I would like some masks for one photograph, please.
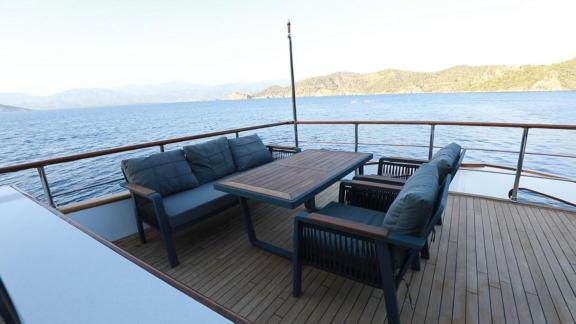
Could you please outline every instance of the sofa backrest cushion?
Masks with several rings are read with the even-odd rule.
[[[433,157],[430,163],[436,166],[439,172],[440,181],[441,183],[448,173],[451,173],[459,159],[461,151],[461,147],[456,143],[452,143],[439,150]]]
[[[128,182],[137,184],[154,190],[163,196],[167,196],[176,193],[197,187],[199,182],[193,173],[185,158],[182,150],[175,150],[155,154],[146,157],[123,160],[121,163],[122,170]]]
[[[240,137],[239,138],[229,139],[230,148],[237,171],[244,171],[269,162],[273,161],[272,155],[268,149],[257,135],[253,135]]]
[[[414,235],[420,235],[430,218],[434,209],[439,191],[439,181],[438,170],[436,166],[428,163],[423,165],[409,178],[396,198],[390,206],[384,218],[382,226],[392,231],[396,231],[403,234]]]
[[[183,147],[186,158],[193,172],[202,184],[219,179],[236,171],[232,156],[229,147],[228,140],[225,136],[202,143]]]

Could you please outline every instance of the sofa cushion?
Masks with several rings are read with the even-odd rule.
[[[214,181],[199,186],[199,187],[172,195],[163,199],[164,207],[172,227],[185,224],[207,215],[221,208],[225,208],[237,202],[237,197],[227,193],[214,189]]]
[[[230,148],[237,171],[244,171],[269,162],[274,161],[271,153],[256,134],[232,139],[229,139]]]
[[[452,172],[452,168],[455,167],[457,162],[460,157],[461,148],[457,143],[452,143],[438,151],[433,157],[430,163],[436,166],[439,172],[440,182],[442,182],[446,175]]]
[[[382,212],[376,211],[371,209],[363,208],[355,206],[343,204],[335,202],[331,202],[320,210],[319,209],[318,213],[346,220],[364,224],[369,225],[377,226],[381,226],[384,218],[386,214]]]
[[[137,184],[154,190],[163,196],[167,196],[176,193],[197,187],[199,183],[189,166],[185,158],[182,150],[174,150],[165,152],[154,154],[147,157],[124,160],[121,163],[121,167],[128,182]]]
[[[421,166],[407,181],[398,195],[389,208],[382,226],[394,231],[404,234],[415,235],[419,235],[431,216],[440,190],[439,185],[438,168],[434,165],[428,163]]]
[[[235,167],[229,147],[227,138],[223,137],[195,145],[185,146],[183,150],[192,170],[200,182],[201,183],[206,183],[223,177],[236,171]]]

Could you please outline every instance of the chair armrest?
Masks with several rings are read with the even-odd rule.
[[[297,147],[286,146],[276,145],[267,145],[267,147],[269,150],[278,151],[286,151],[297,152],[295,153],[301,152],[301,149]]]
[[[267,147],[274,159],[274,160],[286,158],[301,152],[301,149],[297,147],[280,146],[276,145],[267,145]]]
[[[131,192],[132,193],[142,197],[145,198],[152,200],[154,195],[159,195],[157,192],[151,189],[137,184],[131,183],[122,183],[121,186],[125,188]]]
[[[390,244],[416,250],[420,250],[426,245],[426,238],[392,232],[385,228],[359,223],[330,216],[317,213],[309,213],[303,212],[296,216],[296,222],[302,222],[311,224],[325,228],[368,238],[383,241]]]
[[[358,188],[378,190],[399,191],[404,187],[400,184],[394,183],[383,183],[370,181],[354,180],[341,180],[341,186],[349,186]]]
[[[377,194],[393,193],[395,195],[402,190],[403,185],[395,184],[381,183],[377,182],[356,180],[343,180],[340,182],[339,199],[339,203],[344,203],[346,196],[346,192],[353,192],[357,189],[371,192]]]
[[[353,177],[353,180],[381,183],[393,185],[402,186],[406,183],[407,180],[402,178],[397,178],[385,176],[373,175],[359,175]]]
[[[296,217],[296,222],[303,222],[312,224],[346,233],[349,233],[366,237],[378,240],[382,240],[387,238],[389,231],[384,228],[368,225],[355,222],[334,217],[317,213],[311,213],[309,214],[304,212]]]
[[[394,157],[381,157],[378,162],[385,162],[396,163],[409,164],[420,165],[429,162],[429,160],[419,159],[406,158]]]

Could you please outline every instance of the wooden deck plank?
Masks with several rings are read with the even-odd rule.
[[[559,323],[560,321],[552,299],[551,294],[544,280],[544,276],[541,271],[535,254],[534,247],[531,245],[528,233],[525,229],[523,224],[524,220],[522,218],[527,216],[514,206],[509,206],[514,220],[523,250],[525,254],[528,265],[528,270],[534,279],[535,288],[546,319],[550,323]]]
[[[320,302],[316,306],[309,315],[305,322],[308,323],[318,323],[323,315],[331,304],[335,297],[343,286],[346,280],[341,277],[336,277],[329,287],[326,293]]]
[[[508,270],[504,254],[504,250],[500,231],[496,219],[495,210],[491,204],[485,200],[478,200],[482,207],[482,223],[484,228],[485,244],[487,259],[488,281],[489,289],[491,318],[494,323],[502,323],[506,322],[504,304],[507,304],[510,308],[510,322],[514,324],[514,319],[516,311],[513,299],[505,301],[503,299],[504,294],[503,289],[510,288],[509,285],[502,285],[510,282]],[[508,294],[512,295],[511,290]]]
[[[351,310],[345,318],[344,322],[349,323],[358,323],[361,316],[368,302],[372,295],[372,291],[376,289],[369,286],[364,286],[363,290],[353,306]]]
[[[466,274],[467,267],[466,250],[466,212],[465,214],[466,206],[466,197],[458,197],[459,219],[458,228],[457,247],[456,274],[454,290],[453,313],[453,322],[462,323],[466,321]]]
[[[576,225],[573,224],[573,222],[565,222],[566,216],[561,213],[557,211],[550,211],[550,214],[554,216],[552,218],[557,225],[560,231],[560,236],[568,243],[568,247],[573,252],[568,254],[572,255],[576,255],[576,239],[575,235],[576,231]],[[571,264],[574,269],[576,269],[576,257],[570,257]]]
[[[514,304],[516,305],[518,316],[520,323],[540,323],[545,321],[544,313],[538,297],[536,294],[536,290],[532,276],[529,270],[525,254],[520,242],[519,233],[515,227],[512,209],[511,205],[499,205],[501,213],[498,219],[502,230],[506,229],[507,233],[505,242],[509,242],[507,248],[506,259],[508,262],[508,268],[511,272],[511,278],[512,288],[514,295]]]
[[[495,204],[494,209],[497,216],[491,225],[499,228],[505,263],[510,279],[510,283],[501,283],[500,286],[504,316],[507,323],[531,323],[532,321],[526,297],[518,269],[510,235],[504,216],[504,208],[499,204]],[[494,306],[500,307],[500,304]]]
[[[448,203],[443,216],[443,225],[438,227],[436,238],[439,242],[430,246],[438,248],[431,255],[429,262],[435,261],[435,265],[436,269],[432,283],[431,292],[431,297],[429,298],[429,302],[425,320],[426,323],[435,323],[439,322],[441,304],[443,299],[443,285],[446,272],[449,241],[450,237],[453,208],[452,203]]]
[[[459,224],[458,226],[460,211],[456,208],[459,206],[458,201],[458,197],[455,196],[447,202],[451,206],[450,211],[450,228],[446,256],[446,266],[444,278],[439,278],[442,283],[442,293],[440,309],[438,321],[441,323],[452,323],[452,312],[454,304],[454,295],[457,259],[457,246],[458,232]]]
[[[402,323],[455,323],[464,322],[549,323],[572,322],[576,314],[576,214],[574,213],[462,195],[451,194],[443,217],[444,225],[436,227],[436,240],[430,243],[430,259],[421,261],[421,271],[406,273],[406,284],[401,284],[398,294]],[[141,245],[135,235],[116,242],[119,246],[181,282],[252,321],[272,323],[327,323],[331,322],[384,323],[386,315],[382,291],[320,270],[304,267],[303,278],[303,297],[292,298],[292,270],[290,261],[253,247],[248,241],[239,208],[234,207],[218,216],[219,220],[176,234],[175,241],[182,265],[173,269],[169,267],[161,240],[155,231],[149,230],[149,242]],[[290,249],[293,217],[303,209],[289,210],[265,204],[251,204],[257,233],[260,238]],[[337,184],[318,196],[317,205],[321,206],[337,198]]]
[[[575,261],[573,253],[571,256],[572,250],[567,245],[563,239],[562,235],[556,235],[555,233],[558,229],[552,224],[550,222],[551,215],[545,210],[534,210],[533,224],[539,225],[543,232],[545,237],[544,239],[548,241],[567,280],[572,290],[571,294],[574,299],[574,292],[576,289],[576,273],[574,273],[573,267],[570,261],[571,260]],[[539,222],[540,218],[544,221]]]
[[[534,208],[518,207],[521,208],[525,217],[525,226],[534,248],[536,256],[548,288],[551,293],[554,305],[562,322],[575,322],[574,312],[576,312],[576,299],[572,290],[565,276],[555,255],[550,245],[551,240],[547,239],[539,225],[533,224],[534,212]]]

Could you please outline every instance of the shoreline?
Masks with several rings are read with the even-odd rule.
[[[576,89],[572,90],[541,90],[519,91],[478,91],[446,92],[412,92],[378,93],[355,94],[335,95],[298,96],[297,95],[296,99],[325,98],[354,97],[379,96],[397,96],[420,95],[448,95],[452,94],[457,95],[462,94],[516,94],[525,93],[529,94],[544,93],[563,93],[576,92]],[[25,112],[29,113],[68,110],[76,110],[106,108],[121,108],[126,107],[151,106],[173,104],[201,103],[222,102],[245,102],[259,100],[284,100],[291,99],[291,97],[253,97],[249,99],[215,99],[195,100],[179,101],[153,102],[115,105],[97,106],[73,107],[51,108],[38,108],[30,109]]]

